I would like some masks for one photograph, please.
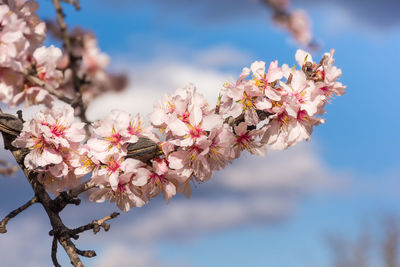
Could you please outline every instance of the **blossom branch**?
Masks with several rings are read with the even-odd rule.
[[[12,143],[21,129],[22,119],[9,114],[0,113],[0,131],[2,132],[4,141],[5,147],[11,151],[18,164],[23,171],[29,182],[36,196],[16,210],[11,212],[1,223],[1,232],[4,233],[6,232],[5,226],[9,220],[33,204],[37,202],[41,203],[49,218],[52,228],[50,234],[54,236],[52,247],[52,260],[55,266],[59,266],[56,257],[56,241],[58,241],[63,247],[70,259],[72,265],[78,267],[84,267],[78,255],[89,257],[95,256],[94,251],[82,251],[76,248],[75,244],[71,241],[71,237],[76,238],[77,235],[73,235],[70,229],[65,226],[59,214],[64,207],[71,202],[76,204],[76,201],[72,201],[69,199],[64,200],[64,204],[59,198],[58,201],[52,200],[42,184],[38,180],[38,175],[33,170],[29,170],[24,164],[24,160],[29,151],[26,149],[19,149],[13,146]],[[102,226],[104,229],[109,228],[109,225],[105,224],[105,221],[117,216],[111,215],[104,218],[104,219],[92,222],[94,228]],[[83,185],[79,190],[72,191],[72,195],[76,195],[90,187],[89,182],[87,185]]]
[[[32,205],[38,202],[38,198],[35,196],[30,200],[20,207],[14,210],[7,215],[0,223],[0,233],[6,233],[7,231],[6,226],[9,220],[15,217],[20,213],[27,209],[28,208]]]

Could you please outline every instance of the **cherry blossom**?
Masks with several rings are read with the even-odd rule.
[[[24,165],[29,169],[50,174],[49,179],[44,180],[51,180],[51,177],[64,178],[69,175],[75,175],[73,168],[70,164],[70,160],[78,149],[85,136],[83,128],[84,123],[74,123],[73,109],[67,105],[60,109],[44,110],[38,113],[35,118],[24,123],[24,126],[20,136],[13,141],[13,146],[21,148],[29,148],[30,152],[25,156]],[[63,187],[57,189],[62,191]]]
[[[270,62],[267,70],[264,61],[256,61],[243,70],[235,82],[225,83],[216,107],[211,108],[203,95],[199,93],[193,84],[178,88],[174,94],[165,96],[154,105],[154,111],[149,115],[152,126],[145,126],[139,113],[133,117],[125,111],[113,110],[108,116],[91,124],[91,136],[85,141],[84,123],[74,123],[74,110],[69,105],[59,110],[46,109],[38,113],[35,118],[25,123],[22,133],[13,143],[16,147],[31,149],[23,162],[28,169],[35,169],[39,174],[38,178],[50,193],[56,193],[79,182],[79,178],[88,175],[96,187],[90,195],[90,200],[100,202],[107,200],[114,202],[123,212],[141,206],[162,192],[167,204],[174,195],[182,193],[190,197],[192,184],[205,182],[210,179],[215,171],[220,170],[240,156],[243,151],[262,156],[266,155],[267,145],[272,149],[285,149],[303,140],[309,140],[315,126],[325,122],[322,117],[327,100],[336,95],[343,95],[345,87],[337,81],[342,71],[334,66],[333,51],[326,53],[320,63],[315,63],[309,53],[298,49],[295,57],[300,69],[286,65],[279,66],[277,61]],[[45,98],[50,96],[46,90],[25,80],[14,69],[0,69],[0,85],[3,101],[21,103],[23,97],[26,103],[38,104],[46,102]],[[36,48],[31,59],[32,74],[50,86],[64,86],[63,79],[69,79],[58,69],[62,55],[61,50],[52,46]],[[139,142],[140,138],[148,138],[157,144],[159,150],[153,157],[142,162],[128,157],[128,146]],[[86,62],[88,70],[99,71],[103,67],[100,62]],[[16,84],[23,84],[27,88],[13,97]],[[93,57],[100,52],[95,50]]]
[[[145,197],[140,187],[145,185],[150,175],[150,171],[146,169],[143,163],[134,159],[123,159],[116,154],[110,156],[98,165],[94,171],[91,180],[100,188],[91,193],[90,201],[103,202],[108,199],[112,202],[116,202],[117,206],[122,210],[126,212],[134,206],[140,207],[145,204]]]

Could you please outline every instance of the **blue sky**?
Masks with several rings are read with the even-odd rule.
[[[400,75],[400,22],[388,19],[389,23],[378,23],[387,10],[370,14],[373,4],[362,6],[346,6],[345,1],[325,2],[314,7],[308,1],[304,7],[312,18],[314,35],[323,47],[312,56],[319,58],[322,53],[334,48],[337,66],[343,70],[342,82],[347,86],[347,95],[336,98],[327,108],[327,123],[316,128],[310,142],[280,153],[271,153],[261,160],[248,156],[216,176],[214,180],[195,189],[192,199],[186,200],[179,197],[167,206],[159,200],[152,201],[146,208],[134,210],[113,222],[110,232],[93,237],[88,235],[80,239],[78,244],[97,249],[100,258],[86,261],[89,266],[109,266],[110,261],[121,266],[131,266],[117,260],[143,257],[143,266],[329,266],[330,259],[324,241],[324,234],[339,232],[351,237],[357,235],[361,220],[372,221],[386,212],[399,212],[400,159],[399,122],[398,114],[400,94],[398,79]],[[124,70],[130,75],[131,83],[127,94],[111,98],[101,98],[89,112],[90,117],[123,106],[133,112],[140,111],[140,99],[129,100],[128,96],[148,96],[146,106],[152,106],[150,100],[160,98],[163,92],[170,92],[190,78],[198,79],[207,96],[215,94],[207,85],[235,77],[244,66],[249,66],[253,60],[269,61],[278,59],[280,63],[295,64],[294,53],[298,47],[285,32],[278,29],[268,20],[269,12],[254,1],[236,0],[227,5],[227,1],[203,2],[173,0],[166,4],[161,1],[135,1],[83,0],[81,12],[66,8],[68,25],[78,25],[96,32],[101,49],[112,57],[111,70]],[[33,240],[45,240],[48,224],[39,206],[10,222],[8,235],[0,240],[0,247],[16,240],[11,247],[22,251],[23,238],[16,232],[25,227],[24,218],[31,218],[37,226],[34,234],[27,230]],[[30,189],[22,177],[1,179],[0,211],[2,215],[30,197]],[[71,210],[65,211],[65,217],[71,224],[82,224],[115,209],[109,203],[90,209],[94,204],[86,203],[78,209],[79,218],[71,218],[75,213]],[[197,217],[189,211],[191,205],[200,209],[216,206],[224,210],[232,207],[230,222]],[[49,264],[50,237],[47,241],[32,253],[34,267]],[[223,180],[231,178],[253,179],[251,183],[263,186],[264,191],[249,187],[248,191],[235,188],[235,183]],[[41,1],[39,13],[43,18],[54,18],[50,0]],[[165,231],[154,237],[141,236],[139,232],[156,231],[148,225],[156,220]],[[170,224],[166,220],[174,220],[179,214],[195,216],[196,222],[189,219]],[[264,174],[270,183],[253,182],[254,170]],[[244,214],[243,203],[249,203],[249,212]],[[225,53],[220,62],[211,60]],[[366,15],[375,17],[365,20]],[[217,90],[221,84],[214,84]]]

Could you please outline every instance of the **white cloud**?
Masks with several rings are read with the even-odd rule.
[[[346,186],[341,182],[346,182],[342,179],[337,181],[331,172],[319,157],[310,143],[301,143],[296,146],[284,151],[277,151],[269,150],[268,155],[264,158],[253,156],[250,158],[245,158],[239,159],[241,165],[228,168],[224,171],[224,176],[229,177],[225,179],[219,179],[218,182],[223,186],[235,190],[270,190],[289,189],[301,191],[310,191],[322,189],[327,189],[332,190],[333,187],[337,187]],[[249,177],[244,180],[243,177]]]
[[[198,64],[203,66],[216,67],[223,67],[227,66],[236,67],[242,67],[249,64],[249,59],[251,58],[250,54],[242,51],[239,51],[235,48],[229,45],[218,45],[199,52],[194,57],[194,61]]]
[[[135,215],[140,217],[122,228],[128,239],[152,242],[166,238],[179,239],[191,238],[203,234],[242,226],[273,223],[289,217],[300,203],[305,194],[310,194],[322,191],[339,191],[345,187],[347,178],[341,174],[336,174],[324,166],[313,150],[300,145],[299,147],[279,152],[275,152],[265,158],[249,157],[239,160],[216,175],[208,182],[200,185],[194,189],[192,199],[176,198],[168,205],[155,206],[145,212]],[[149,205],[154,205],[150,201]]]
[[[2,251],[0,259],[0,266],[15,267],[25,266],[28,267],[35,267],[50,266],[50,262],[51,240],[43,226],[43,224],[47,226],[48,224],[42,219],[35,216],[30,216],[23,218],[18,218],[11,220],[7,226],[8,233],[0,235],[0,251]]]
[[[106,116],[113,109],[120,109],[128,111],[134,114],[138,112],[145,116],[152,111],[154,103],[162,98],[162,95],[166,93],[171,94],[178,88],[186,85],[192,82],[197,88],[198,92],[202,93],[208,100],[210,105],[215,105],[218,95],[223,84],[227,81],[231,81],[236,80],[236,75],[240,73],[241,69],[251,63],[251,56],[248,52],[241,51],[230,45],[224,44],[212,46],[199,51],[182,46],[178,44],[164,43],[161,42],[150,49],[155,58],[146,60],[134,58],[127,58],[122,55],[117,55],[113,66],[118,66],[117,70],[128,70],[128,75],[130,79],[130,84],[126,90],[118,94],[105,94],[94,101],[89,107],[87,113],[89,119],[93,120]],[[235,67],[236,74],[220,70],[227,67]]]
[[[144,115],[152,111],[154,103],[161,98],[164,93],[172,94],[176,89],[191,83],[195,84],[199,92],[205,95],[208,100],[210,105],[215,105],[219,91],[222,85],[231,75],[208,68],[204,68],[194,65],[181,62],[175,62],[160,60],[145,64],[139,64],[140,67],[133,66],[131,70],[131,84],[129,88],[120,94],[107,94],[95,100],[88,108],[88,117],[93,120],[105,116],[113,109],[120,109],[135,113],[139,112]]]
[[[140,267],[156,267],[165,266],[165,264],[162,264],[156,257],[151,249],[143,249],[133,248],[129,246],[118,243],[107,245],[107,246],[102,252],[101,256],[97,260],[96,258],[97,264],[94,266],[101,267],[133,267],[131,266]]]

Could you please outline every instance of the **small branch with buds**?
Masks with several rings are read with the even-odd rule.
[[[77,228],[70,231],[73,236],[89,230],[93,229],[93,233],[96,234],[100,231],[101,227],[106,231],[107,231],[110,229],[110,225],[106,223],[105,222],[114,218],[115,218],[120,215],[119,213],[115,212],[114,212],[108,216],[104,217],[103,219],[95,220],[88,224]]]

